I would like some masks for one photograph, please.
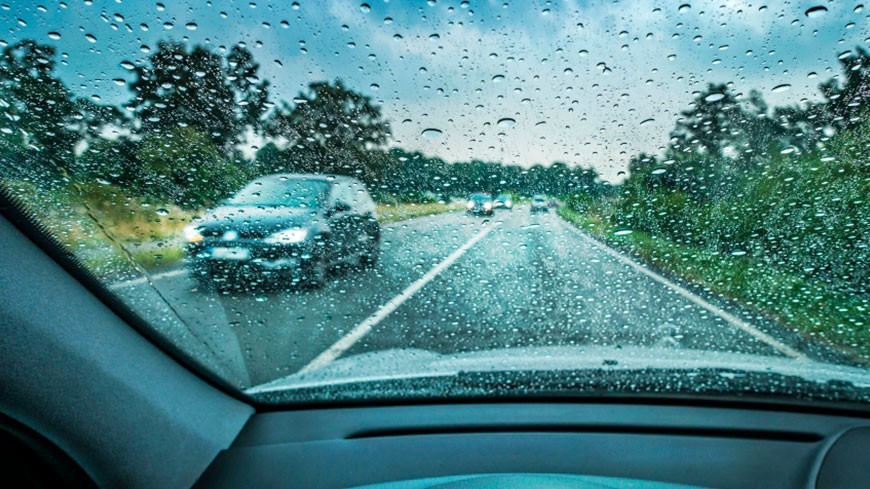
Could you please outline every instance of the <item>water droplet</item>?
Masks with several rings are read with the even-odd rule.
[[[380,86],[377,84],[371,84],[370,87],[371,90],[376,91],[380,89]]]
[[[132,70],[135,69],[135,65],[132,62],[128,61],[124,61],[120,63],[120,66],[128,70]]]
[[[121,86],[127,85],[126,84],[126,80],[125,80],[122,78],[117,78],[113,79],[113,81],[116,85]]]
[[[512,118],[502,118],[497,121],[497,125],[500,127],[505,128],[511,128],[515,126],[516,122],[516,120]]]
[[[678,12],[683,13],[687,12],[691,9],[691,5],[689,4],[683,4],[678,7]]]
[[[495,83],[499,83],[504,81],[505,79],[506,78],[502,75],[497,75],[492,78],[492,82]]]
[[[628,229],[624,229],[622,230],[618,230],[613,233],[616,236],[621,236],[628,235],[632,233],[632,230]]]
[[[743,256],[747,254],[747,252],[742,250],[735,250],[731,252],[731,255],[736,257],[741,256]]]
[[[294,10],[298,10],[301,6],[299,3],[300,2],[294,2],[291,4],[291,8]]]
[[[429,36],[429,40],[432,41],[438,41],[440,38],[441,37],[437,34],[432,34]]]
[[[827,8],[823,6],[815,6],[808,9],[805,13],[806,17],[811,18],[815,18],[820,17],[824,15],[828,12]]]
[[[777,93],[787,91],[791,88],[791,84],[783,84],[773,87],[771,91],[774,93]]]
[[[371,6],[369,5],[370,4],[364,3],[360,5],[360,10],[364,13],[369,13],[371,10]]]
[[[61,34],[57,32],[49,32],[48,35],[49,38],[53,40],[60,40],[61,38]]]
[[[427,128],[422,131],[421,134],[422,137],[428,139],[434,139],[439,137],[444,133],[440,130],[435,128]]]
[[[198,27],[198,25],[196,23],[192,22],[188,23],[187,23],[185,27],[189,30],[191,30],[192,31],[197,29]]]
[[[390,17],[385,17],[383,23],[384,21],[384,24],[388,25],[393,23],[393,19]]]
[[[97,38],[91,34],[86,34],[85,37],[88,41],[92,43],[96,43],[97,42]]]
[[[167,209],[163,208],[160,208],[155,211],[155,214],[162,216],[164,216],[169,215],[169,211]]]
[[[705,103],[706,102],[715,102],[723,99],[726,96],[722,93],[712,93],[704,98]]]
[[[640,122],[639,125],[643,126],[648,124],[654,122],[654,119],[652,118],[648,118],[650,119],[646,119]]]

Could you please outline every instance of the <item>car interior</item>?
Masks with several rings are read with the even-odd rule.
[[[870,479],[870,469],[865,462],[870,443],[868,412],[823,405],[660,398],[512,399],[399,403],[295,406],[289,409],[276,408],[230,394],[220,382],[187,367],[184,357],[142,334],[112,299],[94,290],[39,243],[38,233],[11,222],[7,205],[0,228],[5,251],[0,257],[1,316],[4,322],[2,348],[2,477],[8,487],[349,487],[429,479],[429,483],[399,487],[511,487],[630,487],[627,479],[700,487],[863,488]],[[598,480],[524,479],[443,481],[442,477],[467,477],[477,474],[558,474],[610,478]]]

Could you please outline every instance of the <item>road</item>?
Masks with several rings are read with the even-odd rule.
[[[583,345],[657,346],[800,357],[793,338],[752,325],[758,321],[746,312],[699,296],[645,268],[577,231],[553,213],[533,215],[521,207],[486,219],[453,212],[383,226],[381,262],[373,270],[339,270],[322,290],[304,290],[279,287],[248,292],[209,292],[199,290],[183,268],[154,275],[152,286],[139,279],[114,285],[113,290],[168,337],[207,364],[216,362],[241,384],[255,385],[306,369],[314,369],[349,355],[394,348],[418,348],[446,354],[508,347]],[[172,306],[181,321],[174,318],[166,303]]]

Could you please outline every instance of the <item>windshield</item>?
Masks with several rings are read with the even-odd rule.
[[[255,181],[248,185],[226,202],[230,205],[243,206],[254,206],[258,205],[267,206],[296,207],[319,207],[328,192],[329,182],[317,180],[295,179],[283,177]]]
[[[686,2],[538,1],[299,1],[43,2],[8,0],[0,8],[0,188],[9,213],[18,212],[95,280],[89,285],[125,305],[147,335],[181,353],[184,364],[223,380],[229,388],[268,402],[547,396],[715,396],[798,402],[817,399],[870,406],[870,250],[870,161],[870,9],[853,2],[704,0]],[[324,212],[280,212],[285,207],[324,207]]]

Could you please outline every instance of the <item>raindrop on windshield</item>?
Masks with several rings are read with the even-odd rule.
[[[421,136],[426,139],[434,139],[439,137],[444,133],[440,129],[432,128],[428,128],[421,131]]]
[[[360,10],[364,13],[369,13],[371,10],[371,6],[369,5],[370,4],[364,3],[360,5]]]
[[[502,75],[497,75],[492,78],[492,82],[495,83],[499,83],[504,81],[505,79],[506,78]]]
[[[783,92],[788,90],[792,87],[791,86],[790,84],[782,84],[774,87],[770,90],[774,93],[776,93]]]
[[[824,15],[828,12],[827,8],[823,6],[815,6],[806,10],[805,15],[809,18],[815,18],[820,17]]]
[[[512,118],[502,118],[497,121],[497,125],[500,127],[505,128],[511,128],[515,126],[516,122],[516,120]]]
[[[723,99],[726,96],[722,93],[712,93],[704,98],[705,103],[706,102],[715,102]]]
[[[49,32],[48,35],[49,38],[53,40],[60,40],[61,38],[61,34],[57,32]]]

